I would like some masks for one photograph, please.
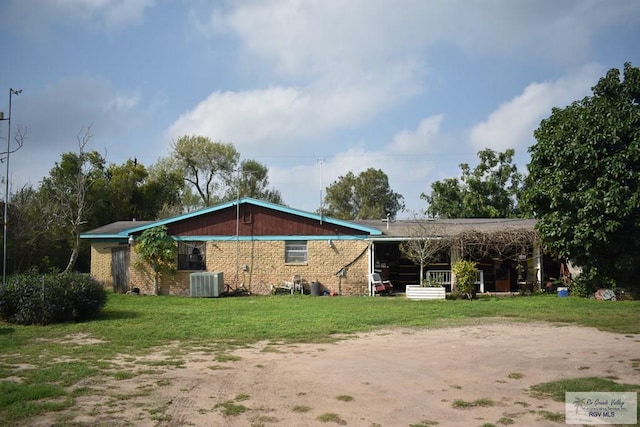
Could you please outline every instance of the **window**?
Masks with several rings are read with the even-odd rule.
[[[285,263],[307,263],[307,241],[285,241]]]
[[[178,241],[178,270],[206,270],[206,242],[184,241]]]

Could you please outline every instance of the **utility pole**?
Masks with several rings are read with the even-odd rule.
[[[6,158],[2,160],[6,162],[5,191],[4,198],[3,238],[3,270],[2,283],[4,287],[6,284],[7,256],[7,242],[8,220],[9,187],[9,163],[11,151],[11,129],[12,95],[19,95],[23,90],[15,90],[11,87],[9,90],[9,104],[8,117],[4,118],[4,114],[0,112],[0,120],[6,120],[8,121]]]

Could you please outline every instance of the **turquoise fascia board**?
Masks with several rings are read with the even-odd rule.
[[[80,237],[82,239],[99,240],[104,241],[116,241],[127,240],[129,234],[123,232],[123,233],[109,235],[99,234],[94,235],[90,234],[81,234]]]
[[[381,231],[377,229],[363,226],[346,221],[318,215],[312,213],[291,208],[280,205],[251,198],[243,198],[238,201],[232,201],[180,215],[162,220],[142,226],[124,230],[130,234],[135,233],[158,226],[164,225],[209,213],[235,206],[238,204],[246,203],[295,215],[346,227],[361,231],[367,232],[371,235],[382,235]]]
[[[88,239],[94,241],[98,241],[106,243],[128,243],[128,236],[115,236],[93,235],[81,235],[80,238],[83,239]]]
[[[285,236],[281,235],[277,236],[234,236],[236,235],[229,236],[225,235],[223,236],[182,236],[178,237],[174,236],[174,240],[181,241],[263,241],[281,241],[288,240],[286,241],[297,240],[301,241],[318,240],[322,240],[326,241],[331,240],[337,241],[338,240],[347,240],[351,241],[356,240],[365,240],[369,238],[369,236],[361,235],[363,236],[353,236],[349,235],[333,236],[322,235],[314,236]]]
[[[117,239],[123,237],[118,234],[110,235],[101,235],[103,234],[98,235],[86,234],[82,234],[81,233],[80,238],[87,239],[109,239],[114,238],[112,239]]]

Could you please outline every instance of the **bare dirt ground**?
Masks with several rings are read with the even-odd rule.
[[[484,424],[530,426],[565,425],[544,417],[545,412],[564,415],[564,403],[532,397],[526,389],[538,383],[567,378],[590,376],[615,377],[619,382],[640,384],[637,361],[640,356],[640,336],[608,333],[589,328],[545,324],[504,323],[497,321],[493,324],[434,329],[390,329],[364,334],[331,344],[276,345],[265,343],[220,354],[199,349],[178,356],[185,367],[173,367],[158,363],[155,368],[136,360],[137,375],[130,378],[95,379],[84,385],[103,390],[103,396],[80,396],[67,423],[78,425],[192,426],[326,426],[335,425],[368,426],[480,426]],[[491,406],[456,409],[452,404],[458,399],[470,402],[486,398],[493,402]],[[154,360],[175,360],[175,348],[166,348]],[[61,414],[51,414],[35,424],[49,425]],[[135,372],[130,366],[122,369]]]

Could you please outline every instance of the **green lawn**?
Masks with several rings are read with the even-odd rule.
[[[239,344],[265,340],[308,342],[321,342],[334,339],[335,335],[369,331],[384,327],[435,327],[482,322],[481,318],[503,318],[518,322],[541,321],[575,324],[623,334],[640,334],[640,302],[634,301],[609,302],[575,298],[558,298],[553,295],[449,301],[409,301],[402,297],[318,297],[286,295],[271,297],[200,298],[137,296],[110,294],[108,302],[99,319],[89,322],[44,326],[19,326],[0,322],[0,355],[50,345],[39,340],[60,338],[72,334],[86,334],[109,343],[111,351],[125,353],[164,344],[171,341],[200,342],[232,341]]]
[[[512,321],[517,329],[532,321],[540,321],[587,326],[622,334],[640,334],[640,302],[630,301],[608,302],[574,298],[558,298],[554,295],[504,298],[483,298],[473,301],[409,301],[402,297],[322,297],[300,296],[249,297],[198,299],[174,297],[133,296],[110,294],[107,305],[99,319],[89,322],[42,326],[20,326],[0,322],[0,420],[24,420],[47,411],[60,411],[73,406],[73,396],[92,392],[75,385],[83,378],[105,375],[117,378],[124,373],[111,362],[117,357],[134,360],[138,356],[154,352],[154,347],[178,342],[175,358],[163,362],[179,368],[182,362],[180,355],[192,349],[205,347],[223,358],[229,349],[263,340],[275,342],[328,342],[348,334],[388,327],[407,327],[424,328],[487,322]],[[91,345],[78,345],[69,338],[97,340]],[[9,377],[19,377],[20,383],[2,380]],[[147,370],[159,367],[147,366]]]

